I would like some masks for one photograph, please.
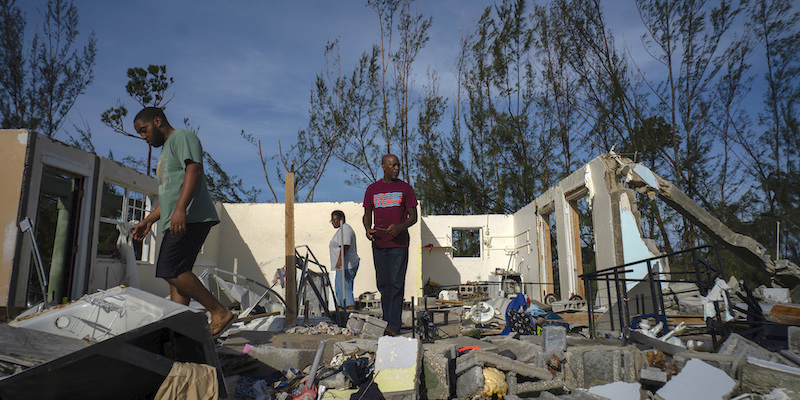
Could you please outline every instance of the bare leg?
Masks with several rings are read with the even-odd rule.
[[[171,278],[165,278],[171,287],[171,300],[188,306],[190,299],[195,299],[205,307],[211,314],[211,326],[220,328],[233,317],[233,313],[219,303],[216,299],[191,271],[183,273],[177,277]],[[213,328],[211,334],[216,334]]]
[[[176,287],[170,284],[171,297],[171,301],[182,304],[188,306],[190,302],[191,298],[190,297],[186,297],[180,294],[180,293]]]

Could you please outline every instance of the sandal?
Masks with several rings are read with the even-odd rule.
[[[223,321],[215,323],[209,325],[210,330],[213,339],[217,339],[226,331],[231,327],[236,320],[236,317],[232,312],[229,321]],[[219,329],[215,334],[214,329]]]

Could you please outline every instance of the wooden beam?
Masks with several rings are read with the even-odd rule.
[[[294,217],[294,172],[287,172],[285,182],[285,261],[286,283],[286,302],[287,306],[286,315],[286,326],[288,327],[296,324],[297,316],[297,302],[296,289],[297,291],[295,268],[295,240]]]

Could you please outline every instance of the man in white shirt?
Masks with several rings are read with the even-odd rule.
[[[336,272],[335,279],[335,292],[340,308],[346,308],[351,311],[355,310],[355,303],[353,293],[353,283],[360,263],[360,259],[357,253],[356,238],[354,231],[351,226],[345,223],[345,215],[341,210],[332,211],[330,223],[337,229],[330,242],[329,247],[331,260],[331,264]],[[342,293],[343,289],[342,280],[344,276],[344,293]],[[342,250],[344,253],[344,260],[342,260]]]

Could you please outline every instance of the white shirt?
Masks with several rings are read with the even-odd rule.
[[[339,229],[336,230],[329,244],[329,249],[331,261],[331,269],[333,270],[339,258],[342,240],[344,245],[348,245],[351,247],[345,252],[344,263],[344,269],[351,269],[355,268],[359,265],[360,259],[357,253],[356,238],[354,230],[347,223],[342,223]]]

